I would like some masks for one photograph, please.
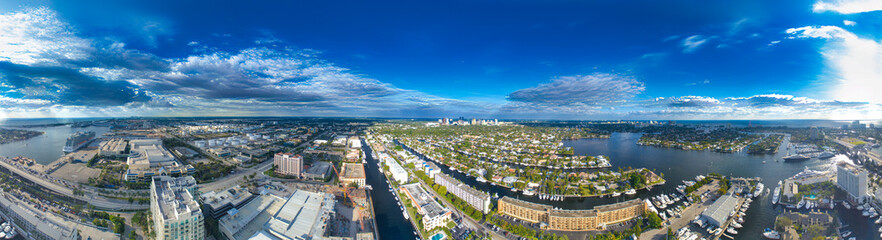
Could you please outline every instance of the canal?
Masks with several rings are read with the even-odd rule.
[[[377,166],[378,160],[373,158],[371,149],[366,142],[362,141],[362,146],[367,162],[365,166],[367,184],[371,185],[373,189],[372,194],[372,198],[376,216],[378,232],[380,239],[403,239],[420,239],[415,233],[415,230],[409,220],[405,219],[399,206],[392,193],[388,191],[389,187],[383,175]]]
[[[663,175],[667,184],[654,187],[650,190],[639,190],[635,196],[623,195],[619,197],[591,198],[568,198],[563,201],[540,200],[537,196],[527,196],[517,192],[511,192],[506,188],[476,181],[476,179],[465,174],[442,167],[442,172],[476,188],[494,195],[511,197],[538,203],[548,204],[565,209],[590,209],[595,206],[625,201],[635,198],[646,198],[664,193],[672,193],[683,180],[694,180],[695,176],[716,173],[732,177],[760,177],[767,188],[774,189],[778,181],[788,178],[808,168],[814,170],[824,170],[832,166],[831,160],[812,159],[802,162],[784,162],[781,158],[786,156],[790,137],[786,137],[776,154],[762,155],[751,155],[744,151],[732,153],[721,153],[709,151],[689,151],[638,145],[637,141],[642,135],[638,133],[614,133],[609,139],[583,139],[564,141],[565,146],[573,147],[576,154],[583,155],[604,155],[609,157],[614,171],[620,168],[647,168]],[[747,212],[744,225],[736,239],[760,239],[764,228],[773,227],[775,216],[784,210],[782,206],[772,206],[770,194],[766,194],[756,198]],[[880,239],[872,222],[860,217],[860,213],[853,217],[855,211],[844,211],[839,204],[836,209],[845,212],[843,220],[858,239]]]

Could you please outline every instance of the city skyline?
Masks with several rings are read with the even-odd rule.
[[[624,3],[532,2],[368,3],[364,2],[259,4],[236,2],[71,3],[50,1],[0,3],[0,118],[222,116],[296,116],[429,118],[452,116],[509,119],[562,119],[566,120],[651,119],[681,120],[698,119],[882,119],[882,97],[874,92],[882,87],[881,3],[863,0],[813,1],[743,1],[736,4],[714,3],[698,6],[686,1]]]

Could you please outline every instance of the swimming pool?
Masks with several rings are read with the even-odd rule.
[[[431,240],[439,240],[444,239],[445,235],[444,233],[438,233],[430,237]]]

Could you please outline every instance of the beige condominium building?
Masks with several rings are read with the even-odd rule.
[[[572,231],[601,230],[605,229],[607,225],[627,221],[642,215],[646,209],[645,203],[639,199],[630,200],[625,202],[599,206],[589,210],[565,210],[555,209],[549,205],[533,203],[508,197],[504,197],[498,201],[498,213],[525,221],[533,223],[545,223],[547,229],[556,230]]]
[[[297,153],[297,155],[290,153],[276,153],[274,156],[274,165],[276,168],[276,173],[292,176],[300,177],[303,170],[303,157]]]

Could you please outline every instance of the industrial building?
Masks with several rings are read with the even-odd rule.
[[[331,163],[329,162],[317,161],[310,166],[306,171],[302,173],[303,177],[309,179],[325,179],[329,174],[331,170]]]
[[[180,176],[189,175],[195,172],[195,168],[191,165],[185,165],[178,162],[172,154],[162,146],[162,141],[159,139],[142,139],[138,140],[132,140],[129,142],[130,148],[130,152],[127,159],[128,168],[124,177],[126,181],[132,182],[136,182],[140,181],[145,182],[149,181],[155,176]]]
[[[106,140],[101,143],[99,147],[99,155],[109,157],[117,157],[121,158],[129,156],[125,151],[128,144],[124,139],[118,138],[114,138],[112,139]]]
[[[700,216],[705,219],[708,223],[719,227],[723,226],[722,224],[729,218],[729,214],[733,211],[738,207],[738,199],[730,195],[723,195],[702,212]]]
[[[203,213],[193,194],[196,186],[195,181],[192,177],[182,177],[178,178],[164,177],[154,177],[150,186],[151,210],[157,240],[176,239],[204,239],[205,235]]]
[[[264,225],[282,206],[285,202],[285,199],[269,194],[257,196],[251,201],[240,207],[229,209],[225,215],[218,219],[218,227],[221,233],[229,239],[246,239],[258,232],[262,231]]]
[[[264,224],[263,231],[258,232],[250,238],[253,239],[280,239],[284,240],[305,239],[323,239],[329,222],[335,214],[334,206],[335,202],[333,195],[324,193],[319,193],[300,190],[296,190],[280,209]]]

